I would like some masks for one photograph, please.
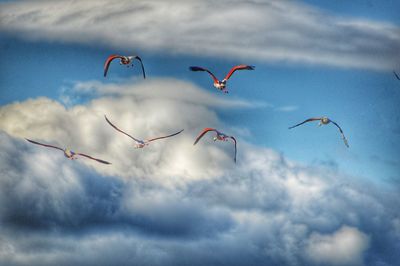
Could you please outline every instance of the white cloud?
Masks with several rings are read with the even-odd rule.
[[[292,112],[297,110],[298,108],[298,106],[291,105],[288,105],[286,106],[277,107],[273,110],[277,111],[284,112]]]
[[[100,169],[102,173],[127,177],[149,175],[163,179],[167,176],[179,176],[183,178],[199,178],[216,176],[221,174],[220,166],[233,163],[233,146],[226,143],[212,143],[205,141],[201,145],[193,146],[194,139],[203,128],[221,125],[216,116],[215,112],[210,111],[208,107],[223,108],[244,108],[258,106],[242,100],[228,100],[208,92],[204,92],[192,84],[175,80],[161,79],[135,85],[128,84],[122,85],[111,84],[107,85],[96,82],[79,83],[72,89],[73,93],[78,93],[91,91],[103,96],[92,101],[86,105],[76,105],[67,109],[58,102],[45,98],[40,98],[22,103],[11,104],[0,108],[0,129],[15,137],[26,138],[52,143],[62,147],[66,146],[75,151],[86,153],[113,163],[113,167],[103,166],[89,160],[80,159],[85,163]],[[106,123],[104,115],[120,128],[139,139],[145,139],[172,133],[182,129],[186,130],[176,137],[152,143],[149,147],[142,150],[134,150],[133,141],[115,130]],[[229,133],[229,127],[219,129]],[[215,147],[224,147],[223,151]],[[157,152],[161,149],[162,153]]]
[[[139,49],[163,53],[234,58],[244,63],[251,61],[284,62],[292,62],[384,70],[391,69],[398,64],[398,53],[400,49],[400,30],[398,26],[388,23],[370,20],[336,16],[304,4],[292,1],[157,1],[122,1],[101,0],[97,1],[26,1],[1,4],[0,18],[2,30],[31,39],[40,40],[45,39],[53,41],[100,44],[118,49]]]
[[[97,95],[106,96],[119,96],[123,95],[128,96],[134,96],[142,100],[150,98],[154,99],[157,98],[165,100],[180,101],[189,104],[203,105],[208,107],[221,108],[253,108],[270,107],[271,105],[262,101],[252,102],[225,96],[215,92],[214,90],[206,91],[199,90],[197,86],[192,83],[170,78],[164,78],[162,79],[152,79],[137,83],[138,81],[128,80],[118,84],[113,83],[105,84],[98,81],[94,81],[76,82],[72,88],[63,88],[63,93],[62,97],[67,100],[65,103],[74,104],[74,99],[86,94],[93,97]],[[135,89],[132,91],[132,82],[135,82]],[[68,98],[72,96],[72,99]]]
[[[369,265],[383,261],[388,264],[399,261],[393,255],[398,243],[398,204],[398,195],[363,184],[351,183],[348,178],[326,168],[309,168],[289,160],[272,150],[248,144],[242,137],[238,137],[238,163],[234,164],[232,159],[233,147],[224,143],[214,143],[208,136],[198,145],[192,146],[195,137],[204,126],[218,127],[229,133],[232,128],[220,122],[213,107],[236,108],[248,106],[221,97],[210,104],[211,95],[190,84],[172,80],[157,80],[149,83],[149,88],[143,83],[123,84],[119,92],[115,84],[88,83],[77,86],[74,93],[86,87],[99,94],[94,100],[68,108],[56,101],[45,98],[33,99],[0,107],[0,256],[0,265],[108,265],[112,264],[169,265],[220,265],[221,261],[229,265],[317,265],[321,263],[341,264],[362,262],[364,256],[370,256]],[[142,137],[152,136],[184,128],[185,132],[173,138],[155,143],[142,150],[133,149],[131,140],[111,128],[104,120],[103,114],[135,136]],[[33,145],[25,141],[23,136],[73,148],[112,162],[112,165],[102,165],[83,158],[76,161],[67,160],[60,152]],[[189,99],[183,96],[182,83],[195,98]],[[324,254],[326,249],[344,257],[339,259]],[[369,245],[364,235],[372,236]],[[386,250],[380,250],[379,245],[386,245]],[[339,243],[347,248],[336,248]],[[162,97],[157,93],[165,91]]]
[[[327,234],[313,233],[310,238],[308,243],[307,252],[311,260],[322,264],[335,265],[359,265],[363,264],[363,253],[369,248],[369,237],[365,234],[356,228],[344,226],[331,234]]]

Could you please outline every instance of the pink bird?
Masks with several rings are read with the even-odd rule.
[[[105,117],[106,121],[116,130],[120,132],[134,140],[136,143],[134,147],[137,148],[143,148],[148,145],[149,145],[150,142],[157,140],[171,137],[177,135],[183,131],[183,129],[173,134],[166,136],[159,137],[146,140],[141,140],[137,139],[125,132],[120,129],[111,123],[105,115]]]
[[[63,151],[65,157],[69,158],[67,159],[75,160],[77,159],[76,156],[83,156],[87,158],[91,159],[104,164],[110,164],[112,163],[102,160],[98,159],[82,153],[78,153],[74,152],[73,151],[66,148],[64,149],[61,148],[56,146],[45,144],[40,143],[29,139],[25,139],[28,141],[34,144],[43,146],[56,149]]]
[[[144,80],[146,78],[145,73],[144,67],[141,58],[138,56],[128,56],[114,55],[110,55],[105,62],[104,67],[104,77],[106,77],[110,63],[115,59],[120,59],[120,65],[126,65],[127,67],[132,66],[133,68],[133,60],[136,59],[140,62],[142,68],[143,76]]]
[[[213,139],[215,141],[219,140],[220,141],[228,141],[228,139],[231,139],[234,143],[235,150],[234,157],[234,162],[236,163],[237,148],[237,144],[236,140],[233,136],[229,136],[215,129],[211,128],[204,128],[203,130],[196,139],[193,145],[196,145],[203,136],[208,132],[213,131],[217,133]]]
[[[254,70],[255,67],[254,66],[244,65],[236,65],[238,66],[234,66],[225,77],[223,80],[218,80],[214,74],[210,71],[207,69],[200,67],[196,66],[192,66],[188,68],[192,71],[203,71],[208,72],[211,76],[213,80],[213,84],[215,88],[224,92],[224,93],[228,93],[228,91],[226,88],[226,84],[227,80],[231,77],[234,72],[238,70]]]

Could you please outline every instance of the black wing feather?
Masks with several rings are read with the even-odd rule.
[[[288,128],[290,129],[294,128],[308,122],[317,120],[321,120],[321,118],[310,118],[300,123],[290,127]]]
[[[234,141],[235,149],[234,162],[236,163],[237,149],[237,143],[236,139],[232,136],[229,137]]]
[[[143,77],[145,80],[146,76],[144,66],[142,60],[139,56],[135,56],[135,58],[139,61],[140,61],[141,66],[143,74]]]
[[[340,132],[345,145],[348,147],[349,147],[348,141],[347,140],[342,129],[341,128],[337,123],[331,120],[329,121],[331,122],[338,128]]]
[[[132,139],[137,142],[139,142],[141,141],[137,139],[125,132],[120,129],[111,123],[105,115],[104,116],[105,118],[108,123],[116,130],[124,134]]]
[[[99,159],[95,158],[85,154],[81,153],[75,153],[78,155],[83,156],[96,161],[104,164],[110,164],[112,163]]]
[[[179,134],[185,129],[183,129],[179,131],[170,135],[160,137],[154,138],[147,140],[149,142],[161,139],[168,138]]]
[[[34,144],[43,146],[57,149],[63,151],[65,150],[61,148],[56,146],[45,144],[40,143],[26,138],[26,140]]]

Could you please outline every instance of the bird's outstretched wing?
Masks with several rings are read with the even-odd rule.
[[[339,125],[335,122],[331,120],[329,121],[331,122],[338,127],[338,128],[340,132],[345,145],[348,147],[349,147],[348,141],[347,140],[343,132],[343,131]]]
[[[142,60],[139,56],[132,56],[133,58],[138,60],[140,62],[143,74],[143,77],[145,80],[146,76],[144,66]]]
[[[185,129],[180,130],[180,131],[170,135],[160,137],[149,139],[146,141],[149,142],[161,139],[168,138],[179,134]]]
[[[233,67],[232,67],[228,74],[226,75],[224,79],[227,80],[230,78],[233,73],[237,70],[254,70],[255,67],[254,66],[244,65],[238,65]]]
[[[104,114],[104,116],[106,120],[113,128],[129,137],[132,139],[137,142],[139,142],[141,141],[137,139],[130,135],[118,128],[110,122],[106,116]]]
[[[232,136],[229,137],[234,141],[235,148],[234,161],[236,164],[237,147],[237,143],[236,139]]]
[[[201,138],[208,132],[210,131],[214,131],[217,132],[217,130],[212,128],[204,128],[203,130],[196,139],[193,145],[196,145]]]
[[[399,81],[400,79],[400,78],[396,72],[394,70],[393,72],[394,74]]]
[[[61,148],[56,146],[45,144],[40,143],[29,139],[25,139],[28,141],[34,144],[35,144],[47,147],[53,148],[63,151],[65,150]]]
[[[110,55],[105,62],[104,67],[104,77],[106,77],[108,70],[109,66],[111,62],[112,61],[117,58],[122,58],[122,56],[118,55]]]
[[[81,153],[74,153],[77,155],[83,156],[87,158],[91,159],[104,164],[110,164],[112,163],[99,159],[95,158],[85,154]]]
[[[290,127],[288,128],[291,129],[295,127],[299,126],[305,123],[312,121],[320,120],[323,118],[310,118],[300,123]]]
[[[191,66],[188,68],[192,71],[204,71],[208,72],[211,76],[215,84],[216,82],[217,84],[218,80],[214,74],[210,71],[207,69],[201,67],[195,66]]]

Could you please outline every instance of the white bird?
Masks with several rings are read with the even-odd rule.
[[[136,143],[134,147],[137,148],[143,148],[148,145],[149,145],[150,142],[157,140],[171,137],[177,135],[183,131],[183,129],[178,132],[175,133],[170,135],[159,137],[154,138],[145,140],[140,140],[134,137],[123,131],[110,122],[106,116],[105,117],[106,121],[116,130],[124,134],[134,140]]]
[[[34,144],[43,146],[56,149],[63,151],[65,157],[69,158],[67,159],[75,160],[77,159],[76,156],[83,156],[87,158],[91,159],[104,164],[110,164],[112,163],[99,159],[98,159],[82,153],[78,153],[74,152],[71,150],[66,148],[64,149],[61,148],[56,146],[45,144],[40,143],[29,139],[25,139],[28,141]]]
[[[331,120],[327,117],[323,117],[319,118],[310,118],[296,125],[289,127],[289,129],[291,129],[295,127],[299,126],[303,124],[311,121],[315,121],[319,120],[320,121],[318,125],[320,126],[322,125],[326,125],[330,123],[331,122],[338,128],[340,132],[345,145],[348,147],[349,147],[349,145],[347,139],[346,139],[342,130],[340,126],[335,122]]]

